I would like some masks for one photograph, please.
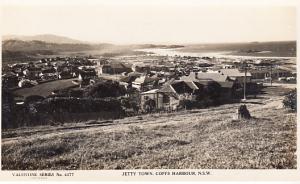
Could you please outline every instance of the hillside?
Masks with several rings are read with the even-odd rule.
[[[235,114],[239,104],[229,104],[211,108],[170,113],[152,114],[115,120],[111,123],[93,121],[55,126],[48,126],[21,128],[14,130],[2,131],[2,170],[11,170],[62,169],[159,169],[281,169],[296,169],[296,114],[288,112],[282,105],[283,94],[296,85],[289,85],[283,87],[273,84],[276,86],[264,88],[265,93],[256,99],[249,99],[246,104],[254,118],[247,120],[236,120],[232,119]]]
[[[111,56],[126,55],[143,54],[144,52],[135,51],[135,49],[144,48],[178,48],[184,46],[176,45],[164,45],[144,44],[120,45],[116,45],[105,43],[96,44],[78,43],[55,43],[36,40],[25,41],[21,40],[3,40],[2,43],[2,54],[3,62],[21,61],[25,61],[43,57],[47,57],[52,55],[86,55],[93,54],[91,55]]]
[[[31,41],[11,40],[7,40],[2,42],[2,50],[6,51],[24,51],[22,52],[37,51],[41,50],[45,51],[46,50],[55,52],[64,51],[81,51],[94,49],[95,48],[91,45],[87,44],[65,44],[51,43],[40,41],[35,41],[37,40]],[[101,45],[96,45],[99,46]]]
[[[65,52],[82,52],[96,50],[100,50],[112,48],[115,46],[111,44],[97,44],[93,45],[87,44],[71,44],[65,43],[61,44],[57,43],[50,43],[36,40],[32,41],[10,40],[4,40],[6,41],[2,41],[2,56],[3,62],[8,62],[16,60],[21,61],[25,61],[29,59],[31,59],[50,56],[53,55],[59,55],[64,53]]]
[[[30,36],[14,35],[4,35],[2,38],[3,41],[10,40],[30,41],[39,41],[51,43],[66,44],[80,44],[87,43],[82,41],[81,41],[70,38],[67,37],[50,34],[43,34],[39,35]]]

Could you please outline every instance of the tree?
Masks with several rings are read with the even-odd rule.
[[[6,128],[13,127],[14,125],[15,120],[14,115],[15,104],[14,97],[13,93],[8,89],[3,87],[2,90],[2,128]]]
[[[204,84],[197,84],[197,86],[199,89],[195,92],[196,98],[197,103],[198,101],[198,105],[196,106],[202,107],[206,107],[210,105],[218,103],[219,98],[221,95],[221,91],[222,89],[220,84],[214,81],[210,81],[206,83],[208,84],[202,85]]]
[[[126,94],[126,90],[124,86],[119,85],[119,83],[118,82],[110,81],[104,81],[97,83],[94,85],[87,87],[84,92],[84,97],[100,98],[111,97],[117,97],[122,96]]]
[[[286,94],[284,100],[283,98],[283,103],[284,107],[291,109],[293,111],[297,111],[297,93],[296,89],[295,89],[291,91]]]
[[[35,95],[30,95],[32,96],[27,96],[24,101],[24,104],[29,104],[43,101],[45,98],[43,96]]]
[[[144,108],[145,109],[147,113],[153,112],[155,110],[156,104],[154,100],[153,99],[149,99],[145,101]]]
[[[210,99],[215,100],[221,96],[221,89],[222,91],[221,85],[217,82],[213,81],[209,81],[207,84],[207,85],[204,86],[204,89],[206,93],[209,97]]]

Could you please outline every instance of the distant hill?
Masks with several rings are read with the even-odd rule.
[[[181,45],[170,45],[154,44],[138,44],[134,45],[130,45],[136,48],[136,49],[140,49],[153,48],[157,48],[168,49],[177,48],[181,48],[185,46]]]
[[[184,46],[176,45],[160,45],[148,44],[120,45],[116,45],[105,43],[96,44],[80,43],[58,43],[48,42],[37,40],[30,40],[26,41],[18,39],[7,39],[10,37],[6,37],[2,42],[2,53],[3,61],[22,60],[27,60],[31,58],[40,57],[44,55],[55,55],[64,53],[69,52],[76,53],[80,52],[81,53],[91,53],[99,55],[112,56],[120,55],[141,54],[134,49],[145,48],[178,48]]]
[[[34,40],[34,41],[11,40],[5,40],[3,41],[2,42],[2,58],[4,62],[16,60],[22,61],[37,57],[41,57],[44,55],[51,55],[60,54],[63,52],[81,52],[95,50],[100,50],[107,49],[115,46],[111,44],[71,44],[64,43],[62,44],[45,42],[41,41]]]
[[[46,50],[50,50],[55,52],[60,51],[80,51],[89,50],[93,49],[93,46],[88,44],[71,44],[63,43],[65,44],[52,43],[34,40],[34,41],[11,40],[10,40],[6,40],[2,42],[2,50],[17,51],[27,51]]]
[[[39,35],[30,36],[14,35],[6,35],[2,37],[3,42],[4,41],[9,40],[15,40],[28,41],[32,41],[36,40],[37,41],[41,41],[51,43],[68,44],[77,44],[88,43],[86,42],[85,42],[77,40],[70,38],[67,37],[50,34],[43,34]]]

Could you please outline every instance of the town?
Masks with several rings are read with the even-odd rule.
[[[16,112],[18,116],[13,116],[14,113],[7,113],[7,120],[2,123],[2,128],[14,128],[22,126],[42,125],[41,120],[50,119],[54,124],[77,120],[100,119],[114,119],[141,114],[159,112],[171,112],[185,109],[202,108],[241,101],[249,96],[255,96],[259,94],[264,84],[281,83],[296,83],[296,70],[295,63],[292,59],[284,58],[258,58],[245,59],[225,57],[217,57],[166,56],[147,53],[142,55],[110,57],[101,57],[85,56],[44,58],[36,61],[30,61],[22,63],[7,64],[2,70],[2,82],[4,93],[3,103],[8,112]]]
[[[122,2],[78,2],[30,3],[20,4],[7,2],[1,9],[2,51],[1,55],[2,79],[1,169],[5,178],[18,170],[39,172],[30,178],[16,177],[20,180],[37,179],[65,180],[69,178],[75,180],[143,180],[163,181],[196,180],[258,180],[293,180],[299,176],[299,158],[297,144],[297,84],[297,7],[289,3],[281,3],[275,6],[272,2],[252,3],[181,1],[175,2],[167,0],[159,2],[122,0]]]

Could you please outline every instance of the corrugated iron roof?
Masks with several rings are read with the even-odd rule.
[[[245,73],[240,71],[237,69],[220,69],[220,73],[226,75],[228,75],[230,77],[241,77],[245,76]],[[249,77],[250,75],[251,77],[251,73],[247,72],[246,75],[247,76]]]
[[[212,73],[200,72],[196,74],[195,72],[191,72],[189,76],[185,76],[181,77],[181,80],[189,81],[204,80],[213,80],[219,82],[225,82],[228,78],[228,76],[227,75],[223,75],[219,73]]]

